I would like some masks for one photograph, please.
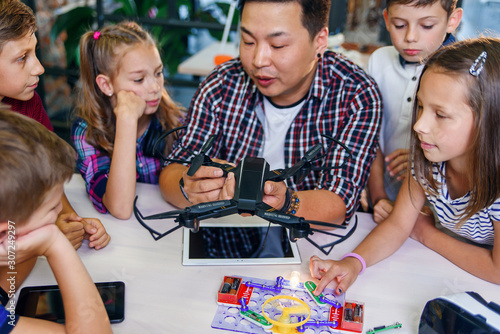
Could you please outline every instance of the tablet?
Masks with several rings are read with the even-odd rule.
[[[63,303],[61,293],[57,285],[48,285],[46,286],[31,286],[22,288],[17,301],[16,310],[16,314],[32,318],[37,318],[51,321],[59,323],[65,323],[65,317]],[[125,293],[125,282],[117,281],[112,282],[103,282],[95,283],[97,289],[103,301],[107,313],[111,323],[116,323],[124,321]]]
[[[194,233],[189,229],[184,229],[183,244],[183,255],[182,264],[186,266],[195,265],[244,265],[285,264],[300,264],[301,260],[297,245],[289,240],[287,230],[279,225],[267,225],[261,226],[254,226],[250,227],[240,226],[225,227],[215,226],[202,226],[198,232]]]

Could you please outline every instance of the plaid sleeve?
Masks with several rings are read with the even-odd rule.
[[[326,161],[347,161],[346,166],[339,170],[332,170],[324,175],[320,188],[324,188],[334,192],[342,198],[346,205],[346,220],[350,219],[357,208],[361,192],[366,186],[372,162],[375,159],[382,117],[382,100],[377,85],[371,80],[366,78],[362,81],[346,82],[343,91],[345,95],[343,110],[344,115],[341,128],[336,138],[349,147],[353,155],[350,160],[344,150],[331,150]]]
[[[111,161],[110,157],[102,153],[93,146],[87,143],[86,140],[87,125],[85,121],[81,119],[77,119],[73,125],[71,131],[71,138],[78,155],[77,162],[77,168],[85,181],[86,185],[86,189],[93,204],[97,211],[101,213],[107,213],[107,210],[102,201],[103,196],[105,192],[108,178]]]
[[[217,116],[220,111],[220,83],[222,79],[217,71],[213,71],[200,85],[192,100],[191,105],[187,114],[184,125],[187,125],[188,131],[182,135],[181,139],[177,146],[171,152],[169,158],[184,160],[190,159],[190,153],[182,149],[184,146],[193,152],[198,152],[207,140],[209,136],[219,131],[220,127]],[[214,145],[210,151],[211,154],[217,155],[218,148],[220,140],[215,140]]]

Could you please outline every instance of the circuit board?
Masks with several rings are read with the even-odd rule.
[[[304,284],[301,283],[296,286],[292,286],[290,281],[283,280],[281,291],[272,291],[272,289],[261,288],[255,287],[259,285],[266,287],[270,287],[275,286],[276,280],[269,280],[247,277],[241,277],[243,286],[248,282],[254,288],[246,295],[250,297],[247,301],[248,309],[257,313],[261,314],[263,304],[269,299],[275,296],[282,295],[295,297],[300,299],[306,303],[310,308],[311,312],[310,321],[328,321],[330,318],[331,305],[327,304],[320,306],[313,299],[308,292]],[[270,333],[269,329],[266,330],[262,327],[244,318],[240,312],[240,304],[231,305],[226,303],[218,306],[216,313],[212,322],[212,328],[243,333],[252,333],[261,334]],[[305,326],[305,334],[323,334],[332,332],[336,332],[332,327],[326,326]],[[344,305],[345,301],[345,295],[337,296],[332,289],[324,289],[323,296],[331,301],[340,303],[340,305]],[[266,313],[272,318],[274,317],[273,310],[266,309]]]

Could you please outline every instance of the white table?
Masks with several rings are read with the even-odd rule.
[[[311,279],[308,267],[308,258],[314,254],[323,255],[305,240],[299,240],[298,244],[302,259],[301,265],[251,266],[224,266],[186,267],[181,264],[182,231],[179,230],[155,242],[148,232],[133,218],[121,221],[109,215],[99,215],[92,206],[85,191],[83,180],[79,175],[75,175],[70,183],[65,186],[65,194],[80,215],[100,218],[113,239],[105,249],[97,251],[88,248],[85,242],[78,252],[94,281],[124,281],[126,285],[126,302],[124,323],[111,325],[115,333],[230,333],[210,328],[217,308],[216,296],[224,275],[234,275],[275,280],[280,274],[287,279],[292,271],[300,271],[302,281]],[[484,281],[469,274],[410,238],[396,254],[372,267],[362,274],[346,293],[347,298],[365,303],[365,319],[364,332],[373,327],[401,322],[404,326],[395,333],[416,333],[420,315],[426,302],[439,296],[468,291],[476,291],[488,301],[500,302],[500,287]],[[162,199],[157,186],[138,183],[139,207],[144,214],[163,212],[173,208]],[[353,250],[375,225],[370,215],[358,213],[359,225],[353,236],[333,250],[329,257],[337,260],[344,254]],[[22,286],[56,283],[45,258],[40,258],[31,274]],[[174,224],[166,222],[170,227]]]

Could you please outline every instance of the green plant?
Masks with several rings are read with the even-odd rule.
[[[89,7],[78,7],[58,16],[51,29],[50,35],[52,42],[56,39],[64,32],[66,33],[66,37],[64,41],[64,45],[66,52],[66,56],[67,68],[71,68],[79,65],[79,41],[81,36],[91,27],[95,20],[95,10]]]
[[[74,68],[79,66],[79,40],[82,34],[93,26],[96,20],[96,14],[94,9],[89,7],[77,7],[59,16],[58,16],[51,30],[51,39],[54,40],[59,37],[61,33],[66,32],[67,36],[64,42],[67,58],[67,68]],[[162,60],[170,75],[175,75],[178,66],[188,54],[187,49],[187,44],[188,36],[192,34],[192,30],[187,28],[169,27],[152,24],[143,24],[143,26],[149,30],[157,42],[162,56]],[[115,2],[121,6],[112,13],[132,19],[140,17],[159,18],[167,19],[169,16],[167,0],[115,0]],[[196,20],[204,22],[219,22],[217,19],[217,14],[213,9],[218,9],[227,15],[229,8],[229,4],[217,2],[210,6],[205,10],[201,10],[194,14],[189,20]],[[187,12],[191,12],[191,1],[187,0],[176,0],[176,10],[175,17],[179,12],[181,6],[185,6]],[[222,30],[210,31],[213,37],[220,40],[222,37]],[[238,20],[237,13],[233,18],[233,24],[237,24]]]
[[[190,33],[190,29],[171,27],[165,27],[157,25],[144,25],[151,33],[153,37],[157,42],[162,58],[163,63],[171,75],[175,74],[178,66],[184,57],[188,55],[187,50],[187,38]],[[117,0],[115,1],[123,5],[113,13],[115,14],[130,17],[168,18],[169,17],[167,0]],[[186,0],[176,0],[176,8],[177,14],[181,6],[186,6],[190,9],[191,5],[190,1]]]

